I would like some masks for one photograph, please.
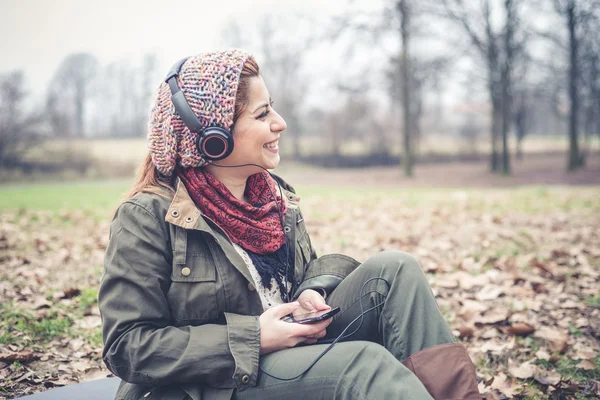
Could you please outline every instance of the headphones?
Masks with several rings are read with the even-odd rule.
[[[199,152],[204,159],[208,161],[215,161],[223,159],[230,155],[234,147],[233,134],[228,130],[219,126],[212,126],[203,128],[201,123],[187,101],[184,94],[178,84],[176,79],[179,75],[182,67],[189,57],[186,57],[172,66],[164,81],[169,85],[172,95],[171,99],[176,111],[190,131],[197,133],[196,145]]]

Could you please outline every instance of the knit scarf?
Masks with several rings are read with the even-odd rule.
[[[190,196],[200,210],[222,228],[229,236],[232,241],[246,250],[261,278],[262,285],[270,290],[274,278],[280,290],[283,301],[289,301],[288,287],[284,280],[292,282],[294,278],[294,267],[286,267],[294,258],[294,246],[282,246],[285,242],[285,235],[281,226],[280,213],[285,216],[286,204],[276,193],[275,186],[267,172],[258,173],[249,177],[247,181],[245,193],[248,203],[242,201],[233,196],[229,189],[206,170],[199,168],[187,168],[179,170],[179,175]]]
[[[258,173],[249,177],[246,184],[245,196],[248,200],[248,204],[236,198],[225,185],[203,168],[186,168],[180,170],[179,176],[197,207],[224,230],[233,242],[248,250],[258,254],[265,254],[272,253],[281,248],[285,241],[283,229],[281,225],[280,215],[286,215],[286,204],[276,192],[274,182],[267,172]]]

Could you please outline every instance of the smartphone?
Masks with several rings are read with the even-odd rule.
[[[320,322],[330,318],[337,314],[340,310],[339,306],[329,310],[325,310],[316,312],[308,313],[296,316],[290,314],[280,319],[283,321],[304,324],[312,324]]]

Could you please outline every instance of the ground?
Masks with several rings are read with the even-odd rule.
[[[312,242],[319,254],[338,252],[363,260],[383,249],[399,249],[416,255],[426,272],[443,315],[476,364],[480,388],[487,398],[552,399],[600,398],[600,162],[597,157],[588,160],[588,170],[569,175],[563,172],[563,161],[537,157],[515,166],[515,177],[489,176],[486,164],[422,165],[413,181],[400,177],[399,168],[379,168],[363,170],[323,170],[283,165],[279,173],[296,186]],[[125,181],[88,183],[68,183],[4,186],[0,192],[0,398],[11,398],[45,389],[110,375],[101,362],[102,343],[96,297],[111,215],[130,183]]]

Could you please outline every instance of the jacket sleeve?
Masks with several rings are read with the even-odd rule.
[[[260,328],[258,317],[226,313],[222,324],[208,324],[197,326],[173,326],[166,296],[170,282],[172,256],[167,225],[155,216],[161,214],[150,207],[129,200],[119,207],[111,225],[109,241],[105,257],[105,268],[99,291],[99,306],[103,323],[103,359],[109,369],[117,376],[130,383],[157,385],[190,382],[202,383],[221,388],[244,388],[256,385],[260,343]]]
[[[321,257],[314,259],[307,264],[304,278],[292,297],[296,300],[304,290],[311,289],[321,292],[326,297],[341,283],[343,279],[351,273],[360,263],[351,257],[345,255],[333,253],[321,256]]]

